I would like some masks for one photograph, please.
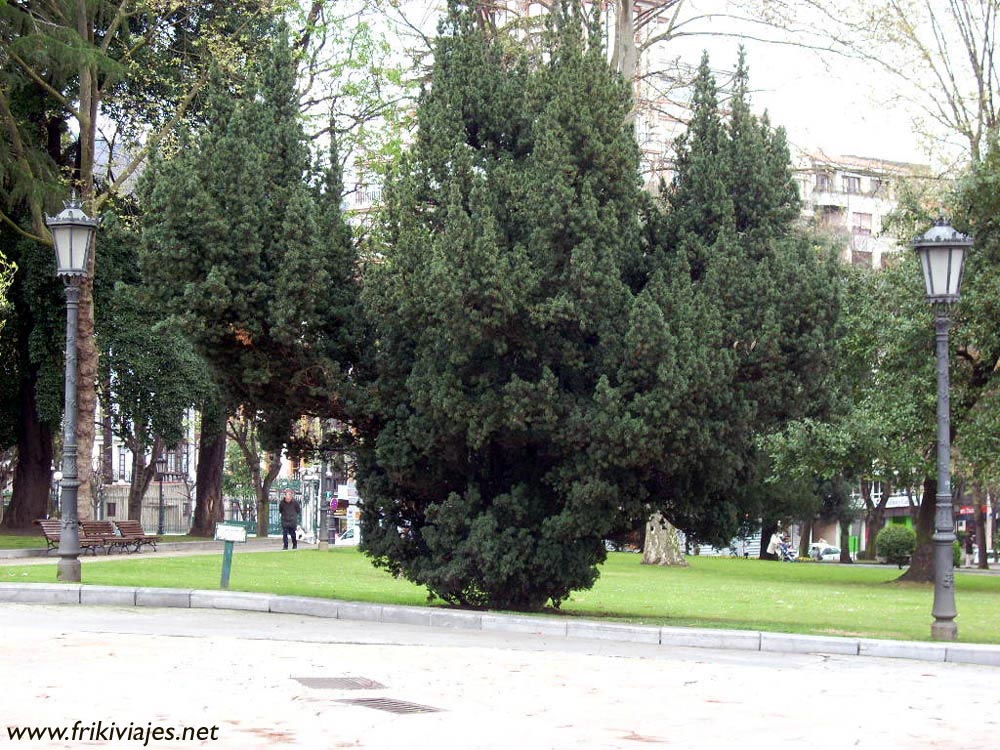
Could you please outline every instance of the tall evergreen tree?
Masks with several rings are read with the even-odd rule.
[[[763,468],[757,446],[758,438],[780,428],[789,418],[822,414],[826,408],[839,296],[834,258],[824,257],[815,244],[793,226],[798,214],[798,200],[783,132],[752,114],[747,96],[748,71],[741,52],[728,118],[719,111],[718,90],[705,55],[697,73],[691,126],[678,142],[677,176],[666,194],[665,215],[651,223],[653,257],[666,259],[664,267],[688,271],[698,314],[713,322],[712,326],[699,325],[700,340],[709,347],[695,355],[705,369],[689,395],[699,407],[690,428],[694,439],[688,445],[692,460],[677,473],[661,477],[650,489],[650,500],[673,523],[701,538],[721,542],[734,533],[741,518],[767,517],[766,494],[759,491]]]
[[[433,82],[420,103],[417,145],[390,193],[383,263],[369,275],[368,301],[377,339],[377,377],[371,385],[372,411],[359,459],[364,506],[364,545],[376,563],[406,575],[449,602],[534,609],[592,584],[604,552],[600,539],[616,524],[622,498],[606,443],[596,438],[609,408],[606,384],[624,353],[619,323],[629,315],[630,293],[620,269],[639,241],[637,150],[626,121],[630,103],[626,85],[606,65],[596,31],[588,28],[577,4],[565,3],[555,17],[545,60],[525,61],[478,29],[471,9],[454,3],[436,45]]]
[[[254,418],[265,450],[279,451],[290,435],[293,422],[299,415],[342,416],[347,370],[355,357],[350,330],[353,314],[354,248],[339,213],[340,195],[329,194],[340,185],[338,160],[334,154],[324,188],[310,186],[314,173],[299,110],[294,52],[286,29],[278,29],[272,51],[238,99],[218,78],[206,118],[207,124],[175,158],[158,162],[150,172],[145,233],[147,278],[152,279],[158,266],[171,269],[168,278],[156,278],[165,304],[181,318],[200,352],[210,363],[226,400]],[[266,526],[267,487],[259,487],[259,525]]]

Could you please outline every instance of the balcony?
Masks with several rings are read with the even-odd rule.
[[[849,204],[849,198],[848,194],[828,188],[823,189],[817,188],[813,191],[811,198],[812,202],[818,207],[828,206],[842,208],[847,208]]]

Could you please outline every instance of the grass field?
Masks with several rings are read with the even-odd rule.
[[[866,567],[800,563],[793,564],[724,558],[690,558],[691,566],[683,569],[641,566],[639,554],[611,553],[593,590],[574,593],[558,612],[562,616],[584,616],[636,623],[746,629],[780,632],[918,640],[929,640],[932,586],[892,583],[899,573],[895,567]],[[375,569],[355,549],[309,550],[240,554],[236,548],[230,589],[410,605],[442,604],[428,600],[426,590]],[[134,557],[92,564],[83,558],[83,580],[92,584],[217,589],[220,582],[221,554],[174,558]],[[956,579],[961,641],[1000,644],[1000,576],[957,573]],[[0,566],[0,581],[55,582],[55,563],[48,565]]]

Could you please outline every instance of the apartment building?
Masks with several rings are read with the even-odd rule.
[[[802,219],[818,229],[828,231],[843,241],[842,261],[874,268],[882,268],[885,256],[900,251],[899,239],[886,230],[886,218],[898,206],[897,191],[900,179],[928,175],[928,166],[857,156],[831,156],[819,151],[799,153],[795,160],[795,174],[802,202]]]

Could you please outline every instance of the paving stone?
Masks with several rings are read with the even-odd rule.
[[[270,595],[245,592],[211,591],[197,590],[191,592],[190,606],[201,608],[227,609],[269,612]]]
[[[334,600],[309,597],[279,596],[274,596],[269,599],[269,611],[274,613],[302,615],[337,619],[341,602]]]
[[[859,644],[857,639],[805,635],[761,632],[761,651],[766,651],[792,653],[811,653],[857,655],[859,651]]]
[[[136,606],[136,588],[130,587],[83,585],[80,591],[80,603],[86,605]]]
[[[391,623],[424,626],[430,626],[431,622],[431,610],[427,608],[397,606],[387,605],[382,607],[381,617],[381,621],[387,623]]]
[[[875,657],[896,658],[910,659],[928,661],[944,661],[946,656],[946,647],[942,644],[925,643],[890,640],[860,639],[859,644],[859,655]]]
[[[191,590],[160,588],[137,588],[135,602],[136,606],[190,608]]]
[[[572,621],[567,623],[567,637],[611,640],[625,642],[650,643],[656,644],[660,643],[660,629],[656,627],[634,626],[621,624],[580,621]]]
[[[707,648],[759,651],[761,646],[761,633],[754,631],[724,630],[696,628],[665,627],[660,629],[660,643],[665,646]]]
[[[81,584],[0,583],[0,601],[27,603],[54,604],[79,604]]]
[[[482,629],[482,615],[477,613],[454,611],[442,611],[436,610],[431,612],[430,626],[435,627],[462,629],[471,629],[478,630]]]
[[[988,645],[970,645],[966,646],[958,645],[946,645],[946,660],[950,662],[994,666],[1000,666],[1000,647]]]
[[[547,617],[522,617],[506,615],[482,615],[482,627],[483,631],[529,633],[551,636],[567,636],[567,623],[563,620]]]
[[[358,620],[376,622],[381,622],[383,605],[349,602],[338,602],[338,619]]]

